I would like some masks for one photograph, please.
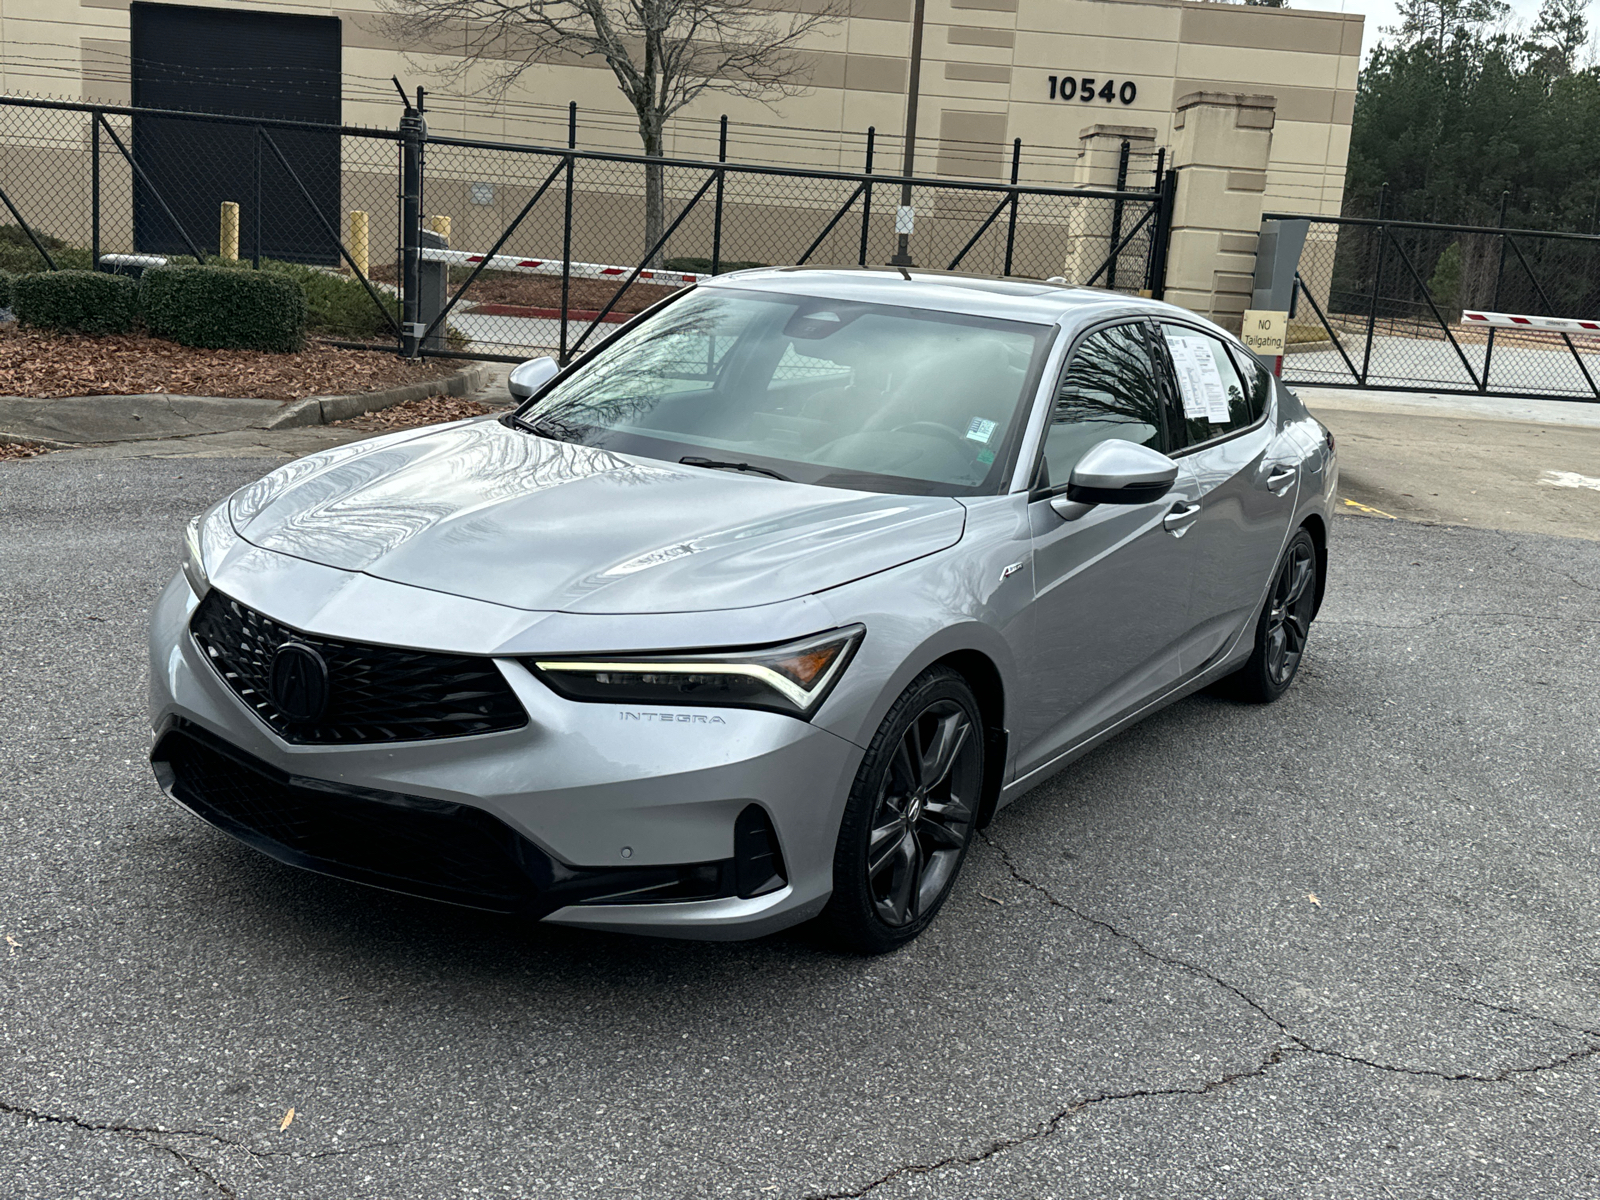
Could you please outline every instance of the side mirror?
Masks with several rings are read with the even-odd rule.
[[[1170,491],[1179,471],[1178,464],[1160,452],[1120,439],[1109,439],[1094,446],[1080,459],[1072,472],[1064,495],[1052,498],[1051,507],[1065,519],[1074,520],[1096,504],[1140,505],[1158,500]]]
[[[559,365],[553,357],[544,356],[520,363],[509,373],[507,385],[511,396],[519,402],[528,399],[559,372]]]

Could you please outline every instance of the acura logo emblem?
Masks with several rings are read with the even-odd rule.
[[[321,655],[313,648],[297,642],[286,642],[277,649],[271,663],[269,690],[272,703],[288,719],[302,723],[315,723],[325,714],[329,697],[329,675],[327,666]]]

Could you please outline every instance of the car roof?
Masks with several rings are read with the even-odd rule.
[[[1107,317],[1122,315],[1171,316],[1210,326],[1210,322],[1190,312],[1159,301],[1103,289],[1049,281],[907,268],[765,267],[733,272],[702,281],[701,286],[765,291],[820,298],[866,302],[1005,319],[1037,324],[1077,327]]]

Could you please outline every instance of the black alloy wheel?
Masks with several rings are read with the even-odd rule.
[[[984,776],[984,735],[976,701],[964,680],[954,671],[938,667],[917,678],[889,710],[864,758],[848,801],[835,856],[834,892],[820,922],[835,945],[862,953],[881,953],[908,942],[930,923],[950,891],[973,835]]]
[[[1316,572],[1315,549],[1309,537],[1299,537],[1291,545],[1280,568],[1267,606],[1266,655],[1265,667],[1269,679],[1277,688],[1287,688],[1297,671],[1307,640],[1315,594],[1313,585]]]
[[[1315,605],[1319,567],[1315,544],[1309,532],[1303,528],[1297,531],[1280,561],[1258,622],[1253,655],[1239,671],[1223,681],[1223,690],[1249,702],[1266,703],[1278,699],[1292,684],[1304,655]]]

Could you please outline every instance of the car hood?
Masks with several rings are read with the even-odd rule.
[[[961,539],[966,509],[951,498],[875,494],[783,482],[751,474],[709,471],[543,439],[487,419],[356,444],[293,462],[234,494],[229,514],[240,537],[261,548],[395,582],[528,610],[591,613],[682,612],[751,607],[818,592],[947,548]]]

